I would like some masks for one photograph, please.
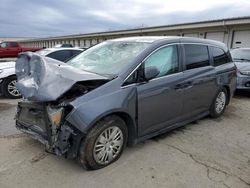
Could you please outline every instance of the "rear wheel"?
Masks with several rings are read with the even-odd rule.
[[[120,117],[116,116],[109,116],[98,122],[91,130],[88,134],[86,138],[82,143],[79,150],[79,161],[85,169],[93,170],[102,168],[116,161],[120,157],[127,142],[128,133],[126,124]]]
[[[14,99],[22,97],[21,96],[21,94],[16,87],[17,80],[15,76],[12,76],[7,78],[3,81],[2,86],[2,93],[5,97]]]
[[[215,118],[216,118],[222,115],[226,108],[227,103],[228,99],[228,94],[226,89],[225,88],[221,88],[217,93],[215,99],[212,104],[210,110],[210,115]]]

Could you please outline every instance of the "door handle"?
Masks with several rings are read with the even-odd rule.
[[[173,88],[177,90],[181,89],[181,84],[177,84],[177,85]]]
[[[181,90],[188,89],[192,87],[192,82],[184,82],[186,83],[179,84],[178,83],[175,87],[176,90]]]
[[[161,93],[164,93],[169,91],[171,89],[168,87],[164,87],[161,89]]]

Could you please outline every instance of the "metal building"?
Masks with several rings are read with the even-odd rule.
[[[189,23],[180,24],[168,25],[153,27],[147,27],[135,29],[131,29],[114,31],[83,34],[44,38],[27,40],[22,40],[21,43],[23,46],[30,47],[52,47],[57,44],[70,43],[74,46],[88,47],[105,40],[110,39],[122,37],[135,36],[155,36],[159,35],[164,36],[181,36],[196,37],[217,40],[225,43],[229,48],[246,47],[250,47],[250,16],[248,17],[241,17],[224,19],[205,21]]]
[[[0,42],[9,41],[18,41],[23,40],[21,41],[30,39],[32,38],[22,37],[0,37]]]

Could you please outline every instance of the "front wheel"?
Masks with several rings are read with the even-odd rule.
[[[210,115],[215,118],[216,118],[222,115],[226,108],[227,103],[228,99],[228,94],[226,89],[225,88],[221,88],[217,93],[215,99],[212,104],[210,110]]]
[[[79,161],[83,167],[89,170],[94,170],[102,168],[114,162],[119,159],[127,142],[128,133],[126,123],[119,117],[114,115],[105,118],[97,123],[90,131],[86,137],[83,141],[79,149]]]
[[[16,87],[17,80],[15,76],[12,76],[7,78],[3,81],[1,91],[2,89],[2,93],[5,97],[13,99],[21,98],[21,94]]]

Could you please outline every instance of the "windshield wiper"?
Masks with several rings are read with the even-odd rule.
[[[235,60],[238,61],[236,60],[245,61],[250,61],[250,59],[242,58],[234,58],[234,60]]]

